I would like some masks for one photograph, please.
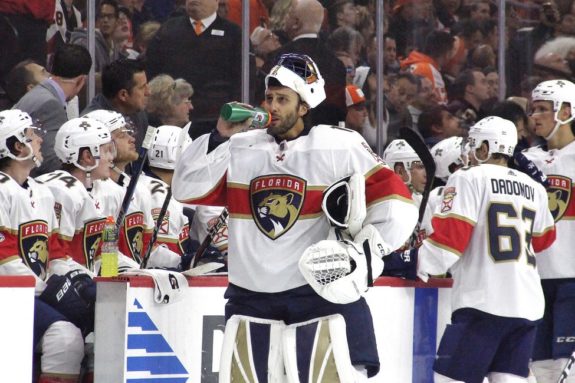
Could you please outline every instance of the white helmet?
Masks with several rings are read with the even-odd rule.
[[[388,164],[393,167],[397,162],[402,162],[407,171],[411,170],[412,163],[417,161],[421,161],[417,154],[409,144],[405,140],[401,139],[396,139],[391,142],[388,146],[384,152],[383,157],[384,161]]]
[[[156,129],[152,144],[148,156],[150,166],[163,169],[175,169],[175,165],[179,155],[192,141],[187,130],[176,126],[164,125]]]
[[[541,82],[533,89],[531,97],[532,101],[548,101],[552,102],[556,124],[552,132],[544,139],[548,140],[555,134],[559,127],[561,125],[570,123],[575,117],[575,84],[567,80],[560,79],[562,80],[552,80]],[[570,103],[571,115],[567,120],[560,120],[558,114],[563,103]]]
[[[500,153],[512,157],[518,139],[516,126],[511,121],[495,116],[490,116],[484,118],[471,127],[469,133],[469,143],[471,152],[475,157],[475,150],[479,148],[484,141],[487,141],[489,145],[489,152],[487,158],[483,160],[477,159],[481,163],[487,161],[493,153]]]
[[[130,129],[125,129],[129,126],[123,115],[115,111],[101,109],[90,112],[83,116],[85,118],[89,118],[100,122],[106,126],[110,133],[118,129],[132,130]]]
[[[100,155],[100,146],[111,142],[111,135],[107,127],[99,121],[84,117],[69,120],[61,126],[56,135],[54,149],[59,159],[66,164],[72,164],[81,169],[87,172],[91,171],[98,166]],[[79,164],[79,157],[80,149],[86,147],[96,159],[96,164],[88,168],[84,167]]]
[[[270,77],[276,79],[280,84],[293,90],[298,93],[302,100],[308,104],[311,109],[320,104],[326,97],[324,86],[325,82],[318,69],[315,63],[308,55],[289,53],[282,55],[276,64],[265,78],[265,85],[267,91]]]
[[[435,177],[437,177],[446,182],[449,176],[456,170],[468,164],[468,157],[465,139],[461,137],[454,136],[442,140],[432,147],[431,151],[436,167]]]
[[[36,157],[26,135],[27,128],[33,128],[37,129],[33,124],[32,118],[27,113],[17,109],[5,110],[0,112],[0,158],[6,158],[6,157],[21,161],[31,159],[35,162],[36,166],[40,166],[41,162]],[[10,137],[14,137],[21,143],[28,147],[30,153],[25,157],[17,157],[12,153],[7,145],[7,141]]]

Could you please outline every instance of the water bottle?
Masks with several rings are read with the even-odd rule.
[[[118,233],[113,216],[107,217],[102,235],[101,264],[100,273],[102,277],[113,277],[118,275]]]
[[[252,124],[256,128],[264,128],[271,122],[271,114],[263,108],[246,106],[235,102],[225,104],[221,109],[220,116],[225,120],[231,122],[241,122],[246,120],[253,117]]]

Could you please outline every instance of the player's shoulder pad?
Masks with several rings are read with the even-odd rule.
[[[320,124],[312,128],[309,135],[315,138],[320,138],[326,142],[335,143],[340,143],[345,145],[356,144],[364,141],[363,137],[357,132],[353,130],[343,127],[332,125],[326,125]]]

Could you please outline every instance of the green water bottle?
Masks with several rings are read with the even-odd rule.
[[[233,102],[225,104],[221,109],[220,116],[225,120],[231,122],[241,122],[253,117],[252,124],[256,128],[264,128],[270,123],[271,119],[270,113],[264,109],[260,108],[256,108]]]

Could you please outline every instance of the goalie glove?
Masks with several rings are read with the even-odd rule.
[[[410,280],[417,280],[417,269],[418,249],[414,248],[403,251],[396,251],[391,253],[383,258],[384,266],[381,276],[401,277]]]
[[[338,304],[347,304],[358,300],[373,283],[374,279],[380,274],[383,268],[383,262],[381,258],[389,248],[383,241],[374,226],[368,224],[355,237],[356,242],[349,241],[323,240],[307,248],[299,261],[299,269],[306,280],[319,295],[330,302]]]

